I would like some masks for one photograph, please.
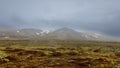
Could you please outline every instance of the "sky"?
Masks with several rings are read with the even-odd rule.
[[[31,28],[48,29],[54,29],[58,28],[67,27],[80,30],[95,31],[107,34],[113,36],[115,36],[120,37],[120,0],[0,0],[0,28]]]

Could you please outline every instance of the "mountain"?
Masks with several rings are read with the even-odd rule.
[[[17,38],[21,36],[18,34],[17,34],[16,30],[12,29],[0,29],[0,38],[6,38],[4,39],[13,38]]]
[[[37,29],[20,29],[22,30],[17,30],[17,33],[22,35],[25,36],[33,36],[40,35],[42,31],[43,30]]]
[[[17,30],[13,29],[0,29],[0,39],[12,39],[10,38],[19,39],[32,38],[34,38],[39,37],[44,35],[48,33],[48,31],[45,31],[38,29],[26,28],[28,29],[17,29],[19,30],[15,29]]]
[[[89,32],[81,31],[83,32],[78,31],[68,28],[63,28],[56,30],[47,34],[43,36],[42,35],[42,39],[53,39],[66,40],[92,40],[105,41],[117,41],[120,39],[118,39],[114,37],[113,37],[103,34],[93,32]]]
[[[66,40],[92,40],[107,41],[117,41],[120,39],[118,39],[114,37],[113,37],[103,34],[92,32],[88,32],[82,31],[82,32],[74,30],[70,28],[63,28],[52,31],[50,30],[46,30],[36,29],[28,28],[26,29],[17,29],[19,30],[11,29],[0,29],[0,39],[12,39],[10,38],[17,39],[28,39],[32,38],[47,39],[51,39]]]
[[[21,39],[34,38],[40,38],[40,37],[45,35],[53,31],[49,30],[45,30],[37,29],[30,28],[27,28],[25,29],[0,29],[0,39]]]
[[[44,38],[49,39],[54,39],[67,40],[67,39],[72,40],[95,40],[99,39],[100,36],[101,38],[101,34],[94,33],[80,32],[74,30],[69,28],[63,28],[56,30],[44,36]]]
[[[56,30],[50,33],[49,33],[42,38],[55,39],[59,39],[61,40],[72,39],[70,40],[75,39],[83,39],[83,38],[80,34],[80,33],[73,30],[74,29],[66,28],[63,28]]]

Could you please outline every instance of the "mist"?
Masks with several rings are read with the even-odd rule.
[[[113,36],[119,37],[120,35],[120,18],[120,7],[119,9],[120,4],[120,0],[82,0],[43,0],[45,1],[41,0],[0,0],[0,28],[18,28],[16,29],[23,28],[29,28],[46,29],[55,29],[65,27],[71,28],[75,29],[80,30],[94,31],[104,33]]]

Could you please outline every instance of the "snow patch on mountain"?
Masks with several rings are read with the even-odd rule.
[[[40,35],[40,33],[36,32],[36,35]]]
[[[21,31],[17,30],[17,34],[18,33]]]
[[[47,34],[51,31],[49,30],[42,30],[41,34],[42,32],[42,34],[45,33]]]
[[[76,30],[76,31],[81,33],[83,37],[84,37],[88,39],[92,37],[92,38],[96,38],[96,39],[102,36],[102,34],[93,32],[82,31]]]

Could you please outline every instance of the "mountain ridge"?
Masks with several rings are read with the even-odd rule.
[[[54,39],[67,40],[71,40],[69,39],[74,40],[101,40],[99,41],[103,40],[101,41],[115,40],[119,40],[114,38],[113,38],[109,36],[104,35],[99,33],[91,32],[92,33],[88,32],[80,32],[70,28],[64,27],[65,28],[61,28],[53,31],[49,30],[34,29],[32,28],[22,29],[18,29],[14,30],[16,29],[10,30],[12,29],[8,30],[10,29],[6,30],[8,29],[2,30],[4,29],[0,30],[0,38],[8,39],[9,38],[14,38],[18,39],[21,38],[19,39],[28,38],[33,38],[48,39]]]

